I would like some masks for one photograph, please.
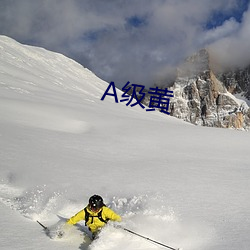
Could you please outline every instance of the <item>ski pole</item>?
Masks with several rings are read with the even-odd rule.
[[[162,243],[156,241],[144,236],[130,230],[125,228],[121,228],[124,230],[130,233],[145,239],[152,242],[167,248],[173,250],[181,250],[178,248],[174,248],[166,245]]]
[[[48,230],[48,228],[42,224],[42,223],[37,220],[37,223],[43,227],[45,229],[43,230]]]

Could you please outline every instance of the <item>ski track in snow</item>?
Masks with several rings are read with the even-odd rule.
[[[87,132],[91,127],[88,123],[84,121],[78,120],[65,115],[65,110],[63,114],[63,110],[58,108],[52,108],[48,105],[34,104],[31,107],[30,103],[11,101],[6,100],[2,102],[0,108],[0,115],[8,107],[9,113],[2,116],[2,121],[14,122],[18,124],[24,125],[29,127],[45,129],[54,131],[70,133],[76,134],[83,133]],[[23,110],[20,113],[20,107]]]

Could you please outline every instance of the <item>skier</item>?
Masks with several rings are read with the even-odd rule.
[[[85,224],[89,229],[92,233],[92,238],[94,239],[97,235],[101,228],[105,226],[105,225],[109,220],[121,222],[121,217],[109,208],[105,206],[105,205],[101,196],[97,195],[94,195],[89,198],[89,203],[86,207],[70,218],[67,222],[67,224],[73,225],[80,221],[81,220],[85,220]]]

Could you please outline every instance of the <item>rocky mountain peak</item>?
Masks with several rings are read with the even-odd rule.
[[[207,50],[206,49],[202,49],[193,55],[187,58],[183,64],[181,64],[177,70],[177,77],[184,77],[188,76],[190,77],[204,73],[210,69],[209,62],[210,62],[209,58],[209,54]]]
[[[193,55],[187,58],[183,64],[177,69],[177,76],[172,88],[174,95],[171,106],[171,115],[192,123],[198,125],[217,127],[244,129],[248,129],[250,126],[250,110],[247,104],[244,100],[237,99],[233,94],[237,92],[249,93],[247,91],[243,91],[245,87],[249,85],[249,78],[250,74],[245,71],[215,74],[212,68],[209,51],[204,48]]]
[[[217,74],[218,79],[224,83],[228,91],[233,94],[240,94],[241,96],[246,98],[250,103],[250,64],[248,67],[235,69],[225,71]]]

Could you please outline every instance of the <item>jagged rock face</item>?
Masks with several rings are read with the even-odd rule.
[[[231,70],[217,75],[218,79],[224,83],[229,92],[235,94],[239,93],[249,100],[250,100],[250,66],[249,66],[244,69]]]
[[[179,68],[177,77],[172,87],[174,94],[174,98],[171,99],[171,115],[192,123],[198,125],[217,127],[244,129],[248,129],[250,126],[250,110],[246,102],[237,99],[228,91],[227,87],[232,89],[232,84],[225,84],[217,78],[211,69],[209,63],[209,55],[206,50],[202,50],[186,60],[186,62]]]

